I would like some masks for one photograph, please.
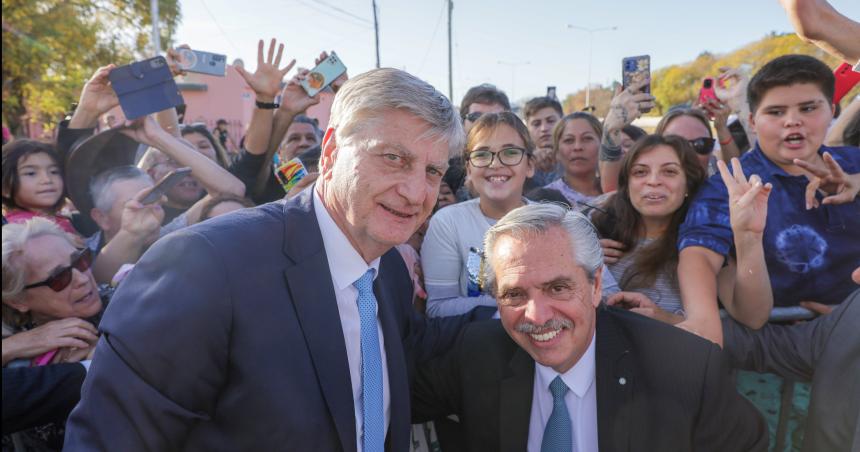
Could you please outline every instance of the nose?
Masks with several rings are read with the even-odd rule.
[[[656,172],[651,172],[648,176],[646,182],[649,185],[659,185],[661,181],[660,180],[659,174]]]
[[[410,205],[421,205],[427,195],[426,183],[424,175],[409,174],[401,180],[397,187],[398,194],[404,198],[408,203]]]
[[[47,185],[52,183],[51,177],[49,171],[40,171],[38,172],[39,178],[38,180],[40,184]]]
[[[784,123],[785,127],[795,127],[801,125],[802,120],[799,111],[793,108],[789,108],[786,112],[784,118]]]
[[[487,167],[492,168],[498,168],[503,166],[502,162],[501,161],[501,155],[499,152],[498,154],[494,154],[491,162],[489,166]]]
[[[91,271],[87,270],[83,272],[73,267],[72,272],[73,277],[72,281],[72,285],[74,288],[78,288],[88,283],[90,279],[90,272]]]
[[[542,299],[539,295],[538,297],[532,297],[526,304],[526,308],[524,314],[524,320],[525,320],[535,325],[543,325],[553,317],[552,310],[548,304],[548,301]]]

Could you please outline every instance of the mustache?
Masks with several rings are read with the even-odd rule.
[[[541,325],[537,325],[528,322],[524,322],[516,325],[515,330],[518,332],[528,334],[541,334],[548,331],[558,330],[563,328],[568,329],[573,329],[573,322],[567,319],[560,319],[554,318]]]

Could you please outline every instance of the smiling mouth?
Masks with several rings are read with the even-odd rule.
[[[413,214],[404,213],[387,207],[381,204],[380,205],[381,207],[388,212],[396,216],[401,218],[408,219],[413,217]]]
[[[648,194],[643,196],[643,199],[650,201],[662,201],[668,198],[664,195],[654,194]]]
[[[93,294],[94,293],[92,290],[90,291],[82,297],[75,301],[74,300],[74,304],[76,304],[87,301]]]
[[[563,329],[563,327],[556,329],[552,330],[539,334],[535,333],[531,333],[527,334],[535,341],[540,342],[545,342],[549,341],[553,339],[560,334]]]
[[[491,183],[502,183],[507,182],[510,178],[510,176],[507,176],[496,175],[492,176],[484,177],[486,178],[484,179]]]

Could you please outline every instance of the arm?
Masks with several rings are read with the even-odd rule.
[[[699,246],[691,246],[681,250],[679,254],[678,277],[683,306],[686,314],[686,320],[678,324],[678,326],[721,345],[722,341],[722,333],[717,305],[717,274],[723,262],[723,257],[710,249]]]
[[[620,145],[622,140],[621,135],[623,127],[631,123],[645,111],[654,108],[654,97],[649,94],[638,92],[651,80],[645,80],[622,91],[618,88],[611,102],[609,111],[604,121],[602,139],[599,158],[599,168],[602,192],[606,193],[616,190],[618,182],[618,175],[621,169],[621,159],[623,155]]]
[[[35,357],[52,350],[64,347],[87,348],[98,340],[97,331],[90,322],[74,317],[48,322],[32,329],[14,334],[2,340],[2,363],[4,367],[11,361],[18,359],[27,359]]]
[[[860,34],[860,24],[839,13],[826,0],[779,0],[786,12],[789,19],[799,37],[807,42],[811,42],[836,57],[853,64],[860,60],[860,42],[857,38]]]
[[[844,146],[844,134],[847,127],[856,116],[860,114],[860,99],[856,98],[842,111],[841,114],[834,124],[829,128],[825,141],[825,145],[830,146]]]
[[[710,99],[707,103],[699,106],[704,110],[713,118],[714,127],[717,133],[717,139],[721,145],[720,154],[720,160],[727,163],[733,158],[740,157],[740,152],[736,144],[728,127],[728,117],[731,113],[731,109],[728,104],[716,99]]]
[[[209,420],[216,407],[219,390],[226,384],[233,307],[224,263],[220,254],[206,238],[188,230],[178,232],[158,241],[140,261],[115,294],[111,304],[123,309],[108,309],[100,324],[103,333],[81,393],[81,403],[73,410],[66,427],[66,446],[73,450],[181,450],[189,432],[197,423]]]
[[[457,239],[459,235],[453,222],[454,218],[446,212],[441,212],[432,217],[422,247],[421,256],[425,279],[425,288],[428,295],[426,313],[428,317],[442,317],[462,314],[477,306],[483,306],[496,307],[496,302],[494,298],[488,295],[482,295],[475,297],[462,296],[460,289],[460,277],[466,270],[458,249]]]

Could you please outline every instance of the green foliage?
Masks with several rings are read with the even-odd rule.
[[[149,55],[151,20],[149,0],[3,0],[2,67],[2,108],[3,122],[16,134],[23,134],[29,123],[40,122],[51,128],[60,118],[69,105],[75,101],[85,81],[99,67],[110,63],[123,64]],[[178,0],[159,0],[159,12],[161,27],[161,41],[163,49],[169,45],[180,19]]]
[[[662,116],[671,106],[696,101],[702,78],[709,76],[718,76],[720,67],[731,67],[736,68],[743,64],[751,65],[752,74],[767,62],[779,56],[790,54],[804,54],[814,56],[833,68],[842,63],[814,45],[804,42],[793,33],[780,34],[770,33],[762,39],[723,55],[710,53],[706,51],[701,53],[691,62],[665,67],[652,72],[652,93],[656,98],[657,107],[648,114],[652,116]],[[597,115],[603,117],[612,98],[599,93],[611,92],[610,88],[592,87],[591,102],[597,109]],[[581,90],[567,97],[564,101],[565,111],[569,112],[581,110],[584,105],[585,90]],[[845,98],[851,98],[859,92],[860,88],[856,88]]]

